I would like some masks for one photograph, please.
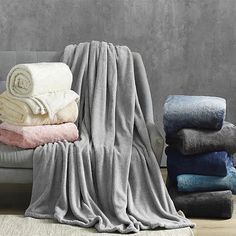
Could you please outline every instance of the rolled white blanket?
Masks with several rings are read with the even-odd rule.
[[[13,67],[8,74],[6,84],[6,90],[5,96],[11,99],[17,99],[27,104],[30,108],[33,114],[37,115],[38,114],[48,114],[51,120],[57,112],[65,107],[69,104],[74,101],[79,102],[79,95],[71,90],[72,78],[72,74],[68,66],[64,63],[56,63],[52,62],[50,63],[41,63],[23,64],[19,64]]]
[[[6,84],[6,88],[9,94],[18,97],[30,97],[39,95],[44,94],[49,92],[53,92],[65,90],[70,90],[72,82],[72,74],[68,66],[64,63],[39,63],[23,64],[19,64],[13,67],[8,74]]]

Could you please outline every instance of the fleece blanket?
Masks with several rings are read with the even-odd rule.
[[[73,101],[78,99],[78,95],[74,91],[70,90],[72,81],[72,74],[68,66],[64,63],[55,63],[42,63],[20,64],[13,67],[8,74],[6,84],[6,90],[5,94],[10,98],[18,99],[23,102],[27,104],[31,109],[33,114],[44,114],[48,113],[49,117],[51,118],[60,110],[66,106]]]
[[[187,217],[206,218],[215,218],[228,219],[232,217],[233,211],[233,203],[232,192],[229,190],[220,191],[202,192],[186,193],[178,192],[176,187],[171,182],[168,178],[166,183],[168,191],[174,203],[177,210],[182,210]]]
[[[4,93],[0,94],[0,120],[3,121],[17,125],[31,126],[36,125],[42,125],[57,124],[69,122],[73,122],[72,123],[76,121],[78,116],[78,105],[76,101],[73,101],[63,108],[58,111],[53,117],[49,117],[49,113],[41,114],[34,114],[30,108],[27,104],[17,99],[11,98]]]
[[[78,131],[77,126],[73,123],[67,123],[56,125],[29,126],[20,126],[12,125],[5,122],[0,124],[0,142],[5,143],[3,144],[11,145],[23,148],[34,148],[38,146],[59,141],[67,140],[72,142],[78,139]]]
[[[57,112],[64,108],[74,101],[78,103],[79,99],[79,95],[73,91],[71,90],[66,90],[64,91],[52,92],[32,97],[25,97],[25,98],[13,96],[6,91],[2,94],[5,99],[5,102],[11,101],[5,105],[11,108],[9,109],[12,109],[12,103],[16,103],[15,101],[17,100],[22,103],[25,103],[30,109],[33,114],[38,115],[43,115],[47,114],[51,120],[53,118]],[[19,103],[16,104],[19,105]]]
[[[206,191],[211,191],[224,190],[228,189],[232,191],[233,194],[236,194],[236,170],[233,166],[228,169],[228,173],[226,177],[210,176],[200,175],[188,174],[178,175],[177,178],[177,185],[178,191],[185,192]]]
[[[222,151],[224,150],[232,154],[236,152],[236,126],[228,122],[224,122],[224,123],[221,129],[216,131],[211,130],[195,129],[187,129],[185,128],[180,130],[166,139],[166,142],[173,147],[177,149],[184,155],[191,155],[195,154],[211,152],[216,151]]]
[[[41,63],[19,64],[14,66],[10,71],[7,76],[6,85],[7,90],[11,95],[24,98],[27,97],[32,97],[50,92],[57,91],[70,90],[72,82],[72,74],[69,68],[65,63],[57,62],[52,62],[48,63]]]
[[[167,137],[172,134],[183,128],[188,128],[207,129],[218,130],[222,127],[226,112],[226,103],[225,99],[219,97],[201,96],[195,96],[175,95],[171,95],[167,97],[164,106],[164,114],[163,118],[164,128]]]
[[[115,46],[109,43],[93,41],[89,43],[82,43],[78,45],[70,45],[65,48],[63,59],[71,68],[74,78],[72,88],[81,95],[78,125],[80,129],[80,140],[73,143],[61,142],[46,145],[36,148],[33,157],[33,185],[31,203],[24,215],[41,218],[53,218],[63,223],[85,227],[94,227],[100,232],[113,232],[117,231],[121,233],[137,232],[141,229],[168,228],[179,228],[193,225],[190,221],[177,212],[163,182],[156,156],[154,154],[147,126],[150,122],[153,126],[152,105],[144,100],[151,101],[149,97],[150,93],[141,58],[136,60],[129,49],[124,46]],[[148,106],[143,109],[142,104],[146,104]]]
[[[165,150],[167,157],[167,167],[169,176],[172,181],[176,183],[176,176],[183,174],[191,174],[220,176],[223,177],[227,175],[227,168],[233,166],[233,157],[228,154],[228,153],[224,151],[218,152],[213,152],[193,155],[185,156],[179,152],[169,146]]]

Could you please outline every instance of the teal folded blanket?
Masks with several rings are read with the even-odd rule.
[[[225,122],[220,130],[193,129],[185,128],[180,130],[176,133],[166,138],[166,143],[179,150],[182,154],[187,155],[217,151],[226,151],[232,154],[236,152],[236,126],[228,122]]]
[[[175,149],[168,146],[165,151],[167,156],[167,164],[168,174],[172,182],[176,183],[176,179],[178,175],[187,174],[194,174],[212,176],[218,176],[223,177],[227,175],[227,167],[233,166],[233,158],[226,151],[205,153],[196,155],[183,155]]]
[[[221,129],[225,117],[226,111],[226,103],[225,99],[217,97],[203,96],[193,96],[175,95],[171,95],[167,97],[164,106],[164,114],[163,118],[164,128],[167,136],[172,134],[183,128],[196,128],[217,130]]]
[[[177,178],[177,185],[178,191],[183,192],[191,192],[204,191],[225,190],[231,190],[233,194],[236,194],[236,170],[234,167],[230,167],[228,171],[228,172],[227,176],[223,177],[211,176],[198,175],[188,174],[178,175]]]

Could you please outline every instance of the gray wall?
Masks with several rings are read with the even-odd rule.
[[[133,50],[141,53],[147,70],[153,99],[156,122],[162,127],[162,107],[167,94],[185,94],[221,96],[227,98],[227,119],[236,123],[236,41],[236,0],[230,0],[47,0],[0,0],[0,50],[14,50],[53,51],[62,50],[65,45],[94,39],[108,41],[118,44],[125,44]]]

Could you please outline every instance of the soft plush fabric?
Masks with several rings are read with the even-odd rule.
[[[68,66],[64,63],[54,63],[42,63],[20,64],[13,67],[8,74],[6,84],[6,90],[5,95],[11,98],[18,99],[28,105],[32,111],[33,114],[44,114],[48,113],[49,117],[52,119],[55,114],[60,110],[66,106],[73,101],[78,100],[78,94],[71,90],[72,74]]]
[[[199,129],[187,129],[185,128],[180,130],[176,133],[166,139],[166,142],[170,145],[179,150],[182,154],[187,155],[191,155],[200,153],[204,153],[216,151],[222,151],[224,150],[232,154],[236,152],[236,126],[228,122],[224,122],[223,126],[220,130],[216,131]]]
[[[12,104],[19,106],[19,104],[23,102],[26,105],[30,108],[31,112],[32,113],[36,115],[43,115],[47,114],[51,120],[53,118],[57,112],[58,112],[74,101],[78,103],[79,99],[79,95],[73,91],[71,90],[66,90],[64,91],[52,92],[40,95],[33,97],[22,98],[22,97],[19,98],[11,95],[6,91],[2,94],[1,95],[6,100],[4,101],[9,103],[5,105],[11,108]]]
[[[73,101],[63,108],[58,111],[53,117],[49,117],[49,113],[41,114],[33,114],[33,113],[29,106],[25,103],[17,99],[11,98],[4,93],[3,92],[0,96],[0,120],[3,121],[17,125],[31,126],[34,125],[41,125],[58,124],[68,122],[75,122],[78,116],[78,106],[77,102]]]
[[[38,146],[43,145],[47,143],[67,140],[72,142],[78,139],[78,129],[74,123],[67,123],[56,125],[29,126],[18,126],[12,125],[4,122],[0,124],[0,142],[5,144],[12,145],[23,148],[34,148]]]
[[[137,232],[141,229],[168,228],[179,228],[193,225],[189,220],[178,214],[164,184],[156,157],[152,149],[147,123],[154,123],[152,115],[145,114],[152,114],[152,105],[141,101],[150,95],[146,76],[140,76],[140,71],[135,70],[134,63],[142,63],[141,59],[136,61],[129,49],[124,46],[114,46],[109,43],[94,41],[90,43],[82,43],[78,45],[70,45],[65,48],[63,60],[71,67],[74,79],[72,88],[81,95],[80,106],[80,114],[78,124],[80,128],[80,140],[73,143],[61,142],[46,145],[36,148],[33,157],[33,186],[31,202],[24,215],[40,218],[53,218],[62,223],[87,227],[94,227],[100,232],[113,232],[117,231],[122,233]],[[135,84],[140,78],[146,86],[136,88]],[[148,107],[143,108],[141,104],[147,104]],[[137,89],[144,90],[137,93]],[[144,69],[143,65],[139,67]]]
[[[0,169],[1,167],[6,168],[16,168],[20,169],[25,168],[31,168],[32,170],[33,164],[33,154],[34,150],[32,149],[24,149],[17,147],[4,144],[0,142]]]
[[[228,173],[226,177],[211,176],[200,175],[188,174],[178,175],[177,178],[177,185],[178,191],[185,192],[206,191],[224,190],[228,189],[232,191],[234,195],[235,193],[236,195],[236,171],[234,167],[230,167],[228,171]]]
[[[164,114],[163,118],[164,128],[167,136],[173,134],[179,130],[183,128],[187,128],[208,129],[218,130],[222,127],[226,112],[226,103],[225,99],[219,97],[201,96],[195,96],[175,95],[171,95],[167,97],[164,106]]]
[[[10,71],[7,76],[6,85],[7,90],[11,95],[24,98],[27,97],[32,97],[43,94],[51,92],[69,90],[71,89],[72,79],[72,74],[69,68],[65,63],[57,62],[49,62],[47,63],[41,63],[19,64],[14,66]]]
[[[223,151],[219,152],[213,152],[193,155],[185,156],[179,152],[169,146],[165,150],[167,157],[167,165],[168,173],[172,181],[176,183],[176,176],[183,174],[191,174],[220,176],[223,177],[227,175],[227,167],[233,166],[233,157],[228,154],[228,153]]]
[[[206,218],[217,218],[228,219],[232,217],[233,211],[233,202],[232,193],[230,190],[220,191],[201,192],[187,193],[178,192],[176,187],[172,184],[170,180],[167,180],[167,188],[177,210],[182,210],[187,217]]]

